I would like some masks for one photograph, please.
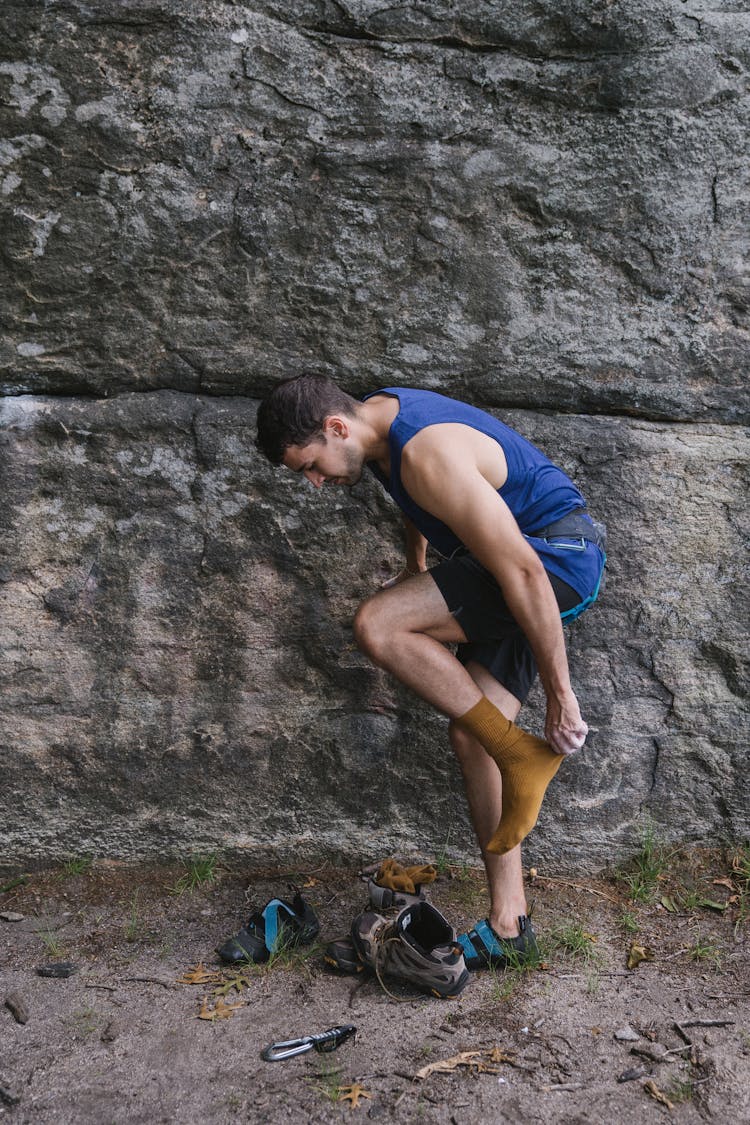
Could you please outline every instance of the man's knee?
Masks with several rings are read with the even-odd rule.
[[[353,621],[353,632],[355,641],[358,647],[372,659],[376,661],[384,653],[387,642],[388,628],[384,621],[384,616],[378,604],[378,597],[375,595],[365,600],[359,607]]]

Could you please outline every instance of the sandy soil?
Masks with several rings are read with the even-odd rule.
[[[225,1002],[242,1005],[224,1019],[197,1019],[204,995],[215,1009],[220,981],[189,985],[176,980],[199,962],[216,972],[215,945],[234,932],[245,915],[296,882],[320,914],[322,940],[342,934],[364,905],[363,885],[352,871],[326,870],[255,874],[224,870],[209,884],[178,894],[173,890],[183,868],[126,869],[110,864],[36,874],[0,895],[0,912],[24,918],[0,921],[0,1113],[15,1125],[186,1122],[335,1122],[360,1118],[470,1125],[508,1121],[644,1123],[669,1117],[681,1122],[750,1120],[750,974],[747,963],[750,922],[740,920],[748,885],[731,870],[731,854],[693,855],[666,863],[649,904],[632,902],[621,879],[562,879],[541,871],[528,889],[546,960],[535,972],[478,973],[458,1001],[431,1000],[395,983],[386,993],[376,980],[333,976],[323,965],[320,945],[249,970],[245,987],[225,991]],[[431,899],[459,929],[487,912],[480,874],[453,867],[431,889]],[[341,1022],[357,1025],[356,1040],[327,1055],[312,1053],[281,1063],[264,1063],[259,1052],[269,1042],[324,1030]],[[483,1051],[477,1066],[415,1078],[417,1070],[467,1051]],[[65,959],[77,967],[69,979],[42,978],[36,968]],[[654,959],[626,969],[631,942],[651,946]],[[352,1083],[367,1091],[356,1107],[341,1097]],[[721,905],[733,898],[724,911],[697,904],[701,897]],[[655,1099],[659,1091],[672,1101],[672,1110]]]

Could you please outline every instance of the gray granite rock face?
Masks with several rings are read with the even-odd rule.
[[[134,857],[228,846],[253,856],[332,852],[350,856],[449,849],[471,856],[471,837],[442,718],[413,701],[355,651],[349,626],[356,604],[399,566],[398,519],[374,483],[319,496],[260,462],[252,446],[255,401],[277,378],[310,367],[330,373],[355,394],[389,384],[425,385],[501,413],[571,471],[610,526],[610,572],[602,602],[569,633],[574,679],[595,736],[558,774],[528,854],[596,868],[634,844],[648,815],[666,837],[712,841],[750,833],[743,736],[747,726],[747,437],[750,15],[737,2],[576,0],[378,5],[370,0],[225,3],[218,0],[5,0],[0,15],[0,725],[3,754],[0,820],[8,863],[75,852]],[[540,723],[538,694],[526,721]]]
[[[99,3],[5,0],[0,40],[1,250],[11,278],[0,290],[2,383],[12,392],[100,394],[167,387],[188,392],[255,394],[274,378],[314,362],[360,390],[404,381],[450,388],[488,403],[670,419],[736,421],[747,408],[748,258],[750,16],[736,3],[671,0],[427,3],[383,7],[371,2],[222,3],[217,0],[103,0]]]

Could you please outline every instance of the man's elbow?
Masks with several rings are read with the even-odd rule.
[[[538,556],[533,554],[531,558],[525,558],[521,560],[506,573],[500,583],[503,590],[514,589],[521,593],[533,594],[550,583],[547,574]]]

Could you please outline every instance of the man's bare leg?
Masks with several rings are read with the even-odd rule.
[[[426,573],[409,579],[395,587],[381,591],[360,605],[353,624],[355,638],[360,648],[376,663],[390,672],[424,699],[452,719],[460,717],[480,701],[483,693],[464,667],[446,647],[445,643],[466,641],[466,637],[448,608],[434,580]]]
[[[498,769],[481,744],[467,732],[452,722],[450,728],[450,741],[461,767],[472,822],[481,850],[489,887],[490,901],[489,923],[500,937],[515,937],[519,934],[517,917],[528,913],[523,885],[520,845],[503,855],[496,855],[485,850],[494,833],[502,813],[502,780]],[[467,670],[484,694],[511,720],[515,720],[522,704],[480,665],[473,662],[467,665]]]
[[[444,645],[467,640],[430,574],[421,574],[373,596],[360,606],[353,624],[357,644],[373,660],[462,727],[484,747],[502,774],[505,797],[503,814],[484,850],[501,856],[512,851],[533,828],[547,787],[563,759],[545,741],[523,731],[486,696],[466,669]]]

